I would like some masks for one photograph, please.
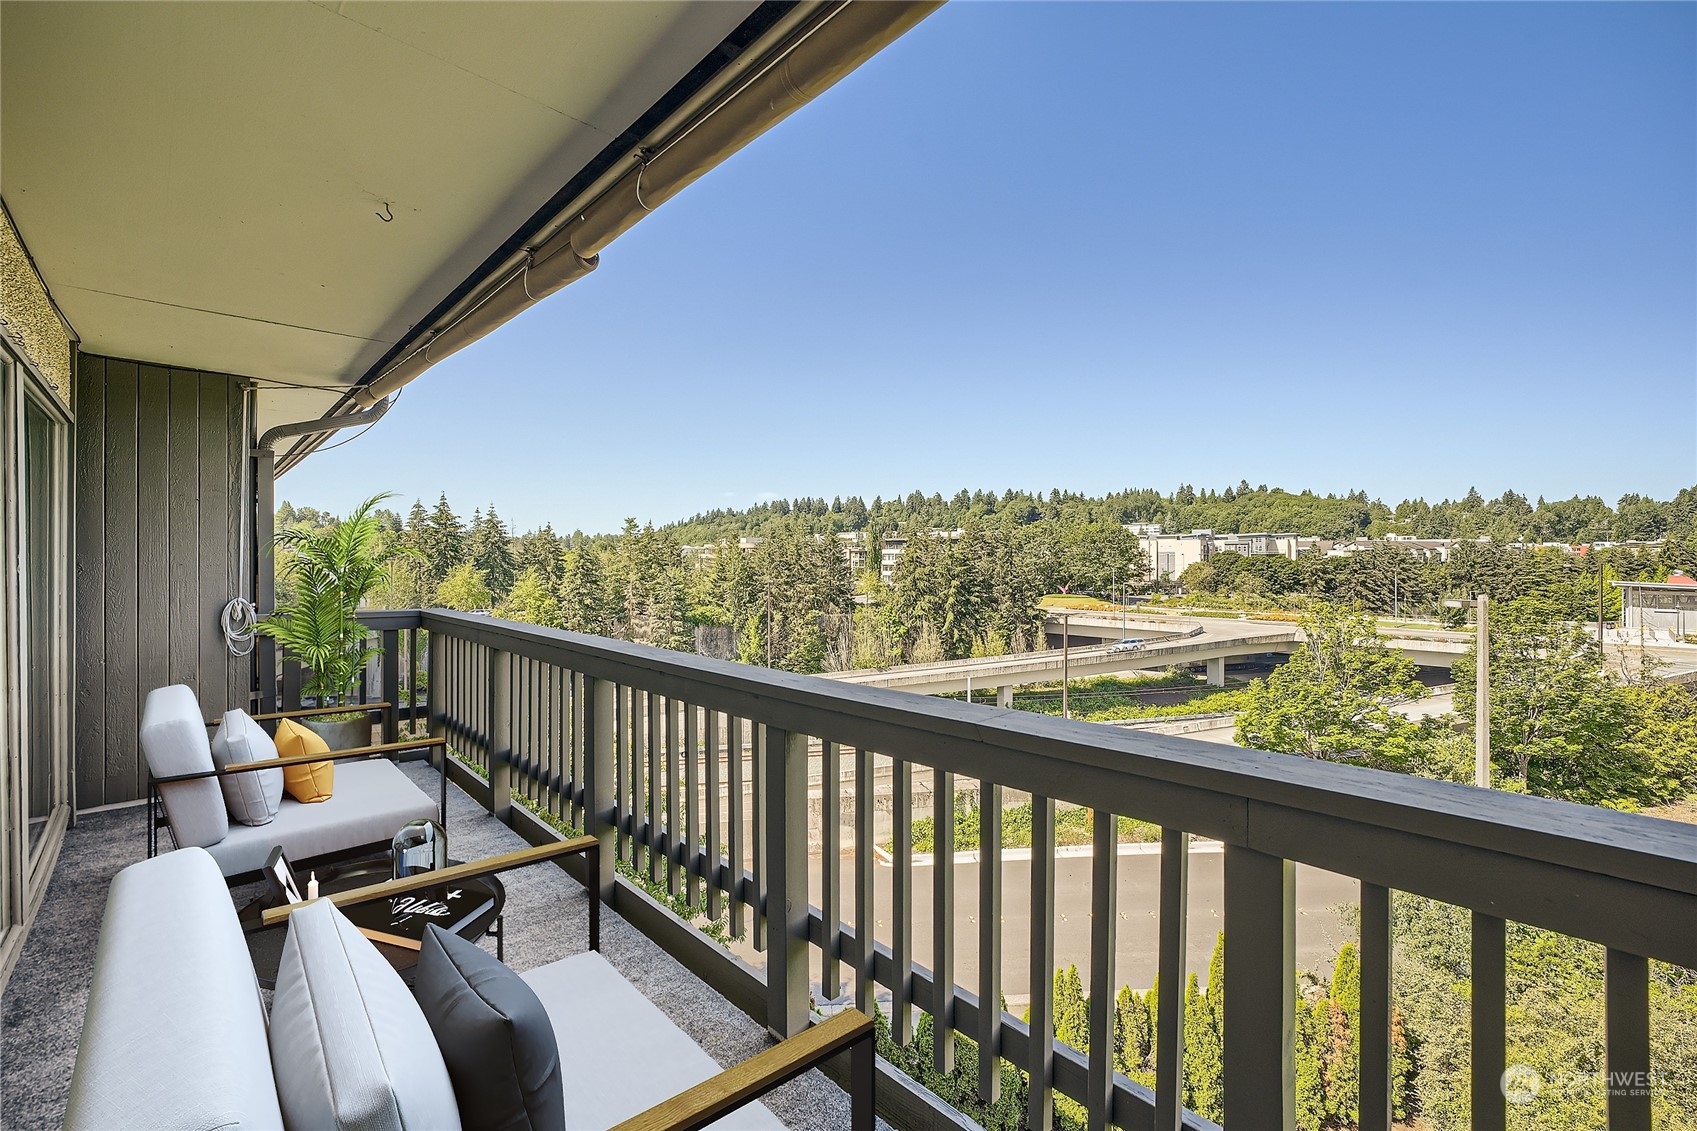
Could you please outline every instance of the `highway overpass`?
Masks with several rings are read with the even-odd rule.
[[[1192,618],[1073,610],[1065,615],[1068,637],[1083,642],[1072,647],[1065,664],[1072,679],[1168,668],[1175,665],[1205,664],[1210,684],[1224,685],[1225,664],[1267,654],[1288,655],[1298,647],[1303,636],[1293,623],[1222,618]],[[1000,704],[1010,703],[1013,687],[1061,681],[1063,664],[1061,648],[1038,652],[832,673],[826,677],[854,684],[895,688],[923,694],[942,694],[996,686]],[[1471,645],[1472,633],[1437,630],[1387,629],[1387,645],[1404,652],[1419,666],[1449,668]],[[1136,651],[1114,651],[1110,642],[1122,639],[1122,633],[1148,642]],[[1058,643],[1062,628],[1062,613],[1050,611],[1050,634]]]
[[[1112,645],[1094,644],[1073,648],[1064,661],[1072,678],[1084,678],[1198,663],[1207,663],[1210,682],[1223,686],[1225,665],[1229,660],[1272,653],[1288,654],[1297,648],[1300,636],[1294,625],[1222,620],[1213,625],[1201,620],[1178,623],[1165,617],[1159,622],[1132,617],[1126,621],[1133,636],[1147,636],[1148,642],[1136,651],[1114,651]],[[908,690],[923,694],[962,692],[968,688],[998,687],[999,701],[1010,696],[1013,687],[1059,681],[1062,677],[1063,651],[1053,649],[1033,653],[831,673],[827,677],[850,683]],[[1115,615],[1116,642],[1119,618]]]

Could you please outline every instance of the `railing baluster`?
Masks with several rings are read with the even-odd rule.
[[[382,743],[398,742],[400,645],[400,634],[398,630],[388,629],[381,632],[382,659],[381,664],[381,700],[390,704],[382,712]]]
[[[1649,1002],[1649,968],[1647,959],[1610,948],[1605,953],[1606,1067],[1608,1086],[1607,1112],[1610,1131],[1630,1131],[1651,1126],[1650,1077],[1651,1066]]]
[[[1026,1127],[1031,1131],[1050,1131],[1053,1117],[1053,992],[1054,952],[1055,806],[1053,798],[1033,794],[1030,888],[1030,951],[1029,974],[1030,1012],[1028,1062],[1029,1085]]]
[[[766,861],[767,852],[765,811],[766,801],[765,777],[768,748],[768,735],[766,726],[750,720],[751,749],[752,863],[752,891],[753,945],[758,952],[766,950],[769,909],[764,902],[767,890]]]
[[[1179,1131],[1182,1122],[1184,1026],[1183,1003],[1186,975],[1189,848],[1190,834],[1179,829],[1162,829],[1156,1017],[1153,1048],[1156,1076],[1156,1131]]]
[[[954,1036],[955,901],[954,884],[954,774],[939,770],[933,770],[933,965],[934,983],[933,1034],[933,1063],[937,1072],[945,1074],[953,1072],[955,1047]]]
[[[1117,818],[1109,812],[1093,810],[1092,903],[1087,1113],[1091,1131],[1104,1131],[1110,1123],[1113,1105],[1114,1073],[1115,966],[1117,931],[1117,865],[1118,855]]]
[[[417,733],[418,711],[418,691],[420,670],[419,665],[419,638],[421,629],[415,628],[407,632],[408,646],[407,714],[410,733]]]
[[[487,679],[486,702],[487,766],[490,784],[490,812],[500,821],[507,824],[511,819],[511,769],[513,758],[514,726],[514,656],[510,653],[489,648],[486,665]]]
[[[1001,994],[1002,925],[1001,826],[1003,791],[1001,785],[980,781],[979,914],[979,1011],[977,1037],[979,1048],[979,1097],[986,1103],[994,1103],[1000,1098]]]
[[[445,662],[446,648],[439,643],[439,634],[431,633],[427,642],[427,655],[431,670],[432,688],[427,701],[428,712],[427,731],[430,738],[447,738],[446,697],[442,692],[443,684],[437,681],[446,677],[440,672]],[[439,807],[438,818],[446,830],[448,824],[447,805],[449,770],[449,747],[445,744],[434,749],[432,757],[437,764],[440,776],[439,785]],[[267,639],[262,645],[271,643]],[[416,667],[414,678],[416,684]]]
[[[721,872],[723,834],[721,828],[721,780],[718,735],[720,715],[708,709],[704,720],[706,776],[706,798],[705,859],[707,868],[706,900],[708,918],[717,922],[722,912],[721,884],[730,884],[728,872]]]
[[[744,769],[741,732],[742,720],[733,716],[726,716],[726,752],[729,783],[730,814],[728,835],[729,855],[728,893],[730,897],[730,923],[733,936],[743,936],[745,929],[744,847]]]
[[[630,692],[630,732],[627,773],[629,792],[627,814],[630,830],[630,864],[633,869],[640,868],[642,861],[642,827],[645,811],[644,776],[645,726],[647,694],[633,687]]]
[[[1506,924],[1502,919],[1476,911],[1472,915],[1471,1055],[1472,1063],[1471,1098],[1471,1126],[1474,1131],[1503,1131],[1506,1126],[1506,1101],[1502,1086],[1506,1055]]]
[[[1391,1016],[1392,994],[1391,965],[1391,900],[1388,888],[1362,881],[1360,899],[1361,937],[1360,982],[1360,1131],[1389,1131],[1392,1115],[1391,1075]]]
[[[701,827],[701,813],[698,710],[693,704],[684,704],[682,708],[684,716],[685,820],[685,836],[679,850],[686,877],[686,900],[691,909],[699,906],[701,901],[701,888],[705,857],[700,845]]]
[[[1295,1127],[1294,1066],[1295,1019],[1294,866],[1290,861],[1227,843],[1224,862],[1225,991],[1230,1003],[1225,1012],[1223,1042],[1223,1106],[1227,1125],[1276,1131]]]
[[[665,804],[666,824],[664,845],[668,893],[676,898],[682,885],[679,864],[682,847],[680,829],[680,787],[679,760],[682,754],[682,704],[670,696],[665,702],[666,740],[664,749],[666,794]]]
[[[646,788],[646,820],[647,872],[650,883],[658,884],[662,877],[662,854],[664,847],[662,836],[662,814],[664,779],[661,765],[667,739],[665,720],[671,713],[664,697],[651,692],[647,695],[648,718]]]
[[[636,860],[635,828],[631,827],[631,796],[636,787],[631,784],[631,750],[636,745],[636,688],[618,687],[618,738],[613,750],[614,773],[619,774],[616,782],[613,820],[619,831],[619,859],[620,863],[633,864]]]
[[[769,728],[765,730],[765,840],[768,851],[765,898],[769,928],[767,954],[767,1027],[774,1039],[794,1037],[807,1028],[809,1021],[808,880],[807,872],[808,736]]]
[[[855,962],[856,988],[856,1007],[869,1015],[876,1006],[876,984],[874,970],[876,911],[874,900],[875,857],[874,850],[874,830],[876,781],[873,751],[857,746],[855,753],[855,838],[854,871],[857,952]]]
[[[574,671],[569,673],[571,700],[570,756],[571,760],[570,823],[588,833],[589,825],[586,810],[592,803],[588,790],[590,748],[587,741],[586,728],[591,710],[589,703],[591,688],[587,677]],[[604,847],[608,856],[612,856],[612,845]]]
[[[912,790],[911,763],[899,758],[892,758],[892,852],[893,862],[891,914],[894,973],[891,987],[891,1031],[897,1045],[906,1046],[913,1036],[912,1001],[912,925],[911,921],[912,885]]]
[[[821,969],[821,996],[830,1001],[842,994],[840,966],[841,946],[840,870],[841,866],[840,827],[840,770],[839,745],[825,740],[821,748],[821,904],[824,928]]]
[[[599,841],[599,850],[594,858],[600,874],[588,877],[591,902],[591,943],[593,949],[598,933],[600,903],[613,900],[616,873],[615,832],[617,809],[616,778],[619,688],[609,681],[587,677],[583,680],[585,729],[582,744],[584,756],[584,830]]]

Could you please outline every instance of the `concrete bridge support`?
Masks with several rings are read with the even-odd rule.
[[[1222,657],[1206,660],[1206,678],[1208,686],[1221,687],[1225,686],[1225,677],[1226,659]]]
[[[996,706],[1004,708],[1011,708],[1013,697],[1013,687],[1010,685],[997,686],[996,693]]]

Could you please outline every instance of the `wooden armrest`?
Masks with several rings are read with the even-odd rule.
[[[801,1033],[617,1125],[612,1131],[697,1131],[839,1053],[864,1041],[869,1049],[875,1033],[873,1019],[855,1009],[846,1009]]]
[[[270,721],[308,717],[331,714],[361,712],[368,713],[389,708],[392,704],[388,702],[374,702],[340,706],[299,709],[250,715],[256,721]],[[222,716],[205,724],[208,729],[221,725]]]
[[[511,870],[552,858],[598,848],[599,843],[594,836],[583,836],[487,858],[349,890],[325,897],[338,907],[342,907],[405,894],[423,888]],[[261,913],[262,926],[269,927],[283,923],[294,910],[308,905],[302,902],[269,909]]]
[[[329,761],[362,760],[381,755],[419,748],[442,746],[446,743],[445,737],[422,738],[389,744],[382,744],[317,754],[295,755],[273,759],[230,764],[216,773],[227,775]],[[161,781],[178,780],[174,779],[161,779]]]

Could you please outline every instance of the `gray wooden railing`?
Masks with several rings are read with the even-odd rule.
[[[462,759],[487,773],[487,807],[535,836],[541,826],[510,801],[514,794],[604,842],[595,891],[782,1038],[809,1024],[811,962],[829,999],[852,980],[854,1004],[869,1011],[886,990],[895,1040],[911,1041],[916,1009],[932,1015],[936,1067],[949,1069],[957,1032],[979,1044],[983,1098],[995,1098],[998,1055],[1030,1073],[1028,1126],[1048,1128],[1057,1093],[1083,1104],[1092,1127],[1161,1128],[1209,1126],[1180,1106],[1188,838],[1200,835],[1224,842],[1224,1115],[1233,1129],[1294,1126],[1295,861],[1361,880],[1361,1128],[1384,1131],[1391,1125],[1391,891],[1412,892],[1472,910],[1472,1126],[1482,1131],[1505,1126],[1505,922],[1514,920],[1605,945],[1608,1072],[1649,1074],[1648,958],[1697,968],[1697,828],[1612,811],[759,669],[644,646],[440,610],[365,614],[386,645],[385,680],[404,641],[428,630],[429,722]],[[1112,1070],[1113,960],[1117,945],[1115,814],[1161,825],[1158,1003],[1153,1091]],[[1091,1038],[1087,1057],[1052,1039],[1056,803],[1095,810],[1090,953]],[[999,822],[1005,790],[1032,795],[1030,1025],[992,1006],[1000,999],[1002,875]],[[956,984],[953,796],[965,778],[977,783],[982,821],[977,985]],[[647,906],[614,867],[622,863],[711,918],[723,913],[766,954],[765,979],[712,946],[697,945]],[[892,919],[887,946],[866,929],[876,883],[885,882],[871,851],[879,775],[889,780]],[[911,839],[915,773],[931,775],[936,851],[929,893],[915,888]],[[847,891],[831,865],[819,876],[820,906],[809,906],[810,843],[833,866],[840,855],[845,796],[853,809],[854,865]],[[1611,1129],[1649,1127],[1649,1096],[1643,1089],[1614,1089],[1607,1106]],[[933,969],[914,962],[914,905],[931,900]],[[819,809],[810,808],[809,771],[816,759],[821,781]]]

